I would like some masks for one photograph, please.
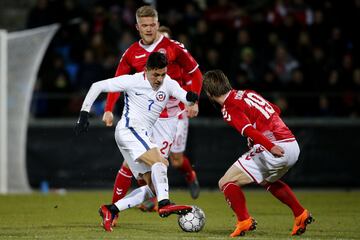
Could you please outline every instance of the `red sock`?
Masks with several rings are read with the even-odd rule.
[[[113,190],[113,194],[112,203],[114,203],[121,199],[125,196],[131,185],[132,173],[129,168],[126,167],[122,165],[121,169],[118,172],[115,181]]]
[[[300,204],[295,195],[289,186],[285,183],[279,180],[275,182],[267,184],[266,186],[267,190],[271,192],[273,196],[274,196],[278,199],[283,203],[290,207],[295,217],[299,216],[304,210],[304,209]]]
[[[246,206],[246,200],[242,190],[241,190],[240,186],[239,186],[232,182],[227,182],[222,188],[226,200],[232,209],[235,213],[239,222],[247,219],[250,217]]]
[[[194,171],[188,158],[184,155],[183,156],[183,162],[179,169],[181,172],[185,174],[186,181],[189,183],[193,182],[195,179],[196,175]]]

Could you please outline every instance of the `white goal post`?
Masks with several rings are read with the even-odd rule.
[[[31,191],[28,180],[26,166],[26,147],[27,131],[30,108],[31,99],[36,78],[40,65],[46,50],[51,40],[59,27],[58,23],[51,25],[27,30],[8,33],[4,30],[0,30],[0,194],[13,193],[23,193]]]
[[[8,186],[7,179],[7,158],[8,160],[7,153],[7,95],[7,32],[4,30],[0,30],[0,195],[8,192],[7,184]]]

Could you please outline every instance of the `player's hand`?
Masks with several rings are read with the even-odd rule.
[[[195,105],[190,106],[186,106],[187,114],[189,118],[192,118],[197,116],[199,111],[199,108],[197,103],[193,104]]]
[[[107,127],[111,127],[113,124],[113,113],[111,111],[107,111],[105,112],[104,112],[102,120],[105,124]]]
[[[283,157],[284,155],[284,149],[281,147],[277,145],[276,145],[272,147],[270,152],[276,157]]]
[[[85,111],[81,111],[80,114],[79,118],[74,128],[75,135],[77,136],[83,133],[88,131],[89,124],[88,117],[89,113]]]

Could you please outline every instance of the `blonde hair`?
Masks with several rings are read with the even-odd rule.
[[[146,5],[137,9],[136,14],[136,21],[139,22],[139,18],[146,17],[152,17],[158,20],[158,13],[156,9],[151,6]]]

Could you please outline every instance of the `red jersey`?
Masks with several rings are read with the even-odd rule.
[[[226,98],[222,110],[224,120],[230,125],[235,128],[244,136],[250,137],[256,143],[263,145],[269,152],[276,142],[294,141],[295,137],[279,116],[280,110],[277,106],[269,102],[257,93],[250,90],[239,91],[241,90],[232,90]],[[258,132],[253,131],[255,128]],[[261,133],[261,135],[257,133]]]
[[[125,51],[117,67],[116,76],[144,71],[145,66],[149,55],[153,52],[161,52],[166,54],[168,60],[167,73],[170,77],[178,82],[183,88],[186,82],[183,78],[183,74],[190,74],[198,69],[198,64],[185,48],[184,45],[178,42],[167,38],[161,35],[159,40],[150,45],[145,45],[140,41],[133,44]],[[164,118],[176,116],[184,109],[184,104],[175,98],[171,98],[159,118]],[[118,93],[109,93],[106,106],[104,111],[110,111],[112,110],[117,99],[120,94]],[[200,93],[201,89],[201,79],[193,79],[192,90]],[[115,96],[117,97],[111,97],[111,95]]]

